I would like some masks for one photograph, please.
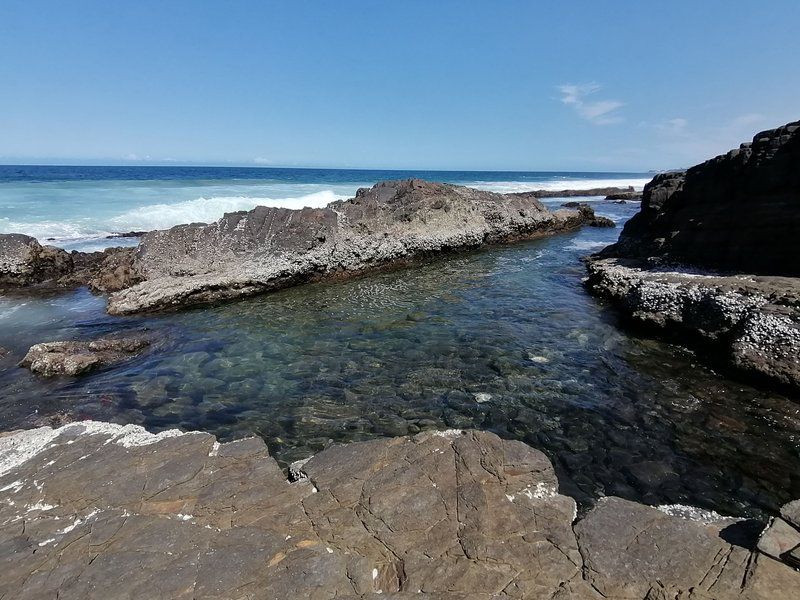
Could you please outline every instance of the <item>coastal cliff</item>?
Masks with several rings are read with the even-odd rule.
[[[798,121],[756,135],[750,143],[744,143],[739,148],[683,171],[659,174],[644,188],[640,212],[627,223],[617,243],[600,252],[601,257],[650,259],[729,271],[765,275],[800,276],[800,125]]]
[[[644,188],[641,211],[626,224],[618,241],[587,260],[589,290],[612,301],[630,323],[643,326],[680,342],[702,348],[712,363],[735,370],[748,377],[795,391],[800,388],[800,233],[800,121],[757,134],[751,143],[684,171],[659,174]]]
[[[486,432],[451,430],[334,446],[292,466],[288,480],[259,437],[220,444],[208,433],[171,430],[154,435],[137,426],[86,421],[54,429],[50,427],[0,434],[0,555],[6,559],[0,574],[0,596],[11,598],[266,598],[426,598],[435,599],[546,598],[567,600],[690,598],[786,600],[800,596],[800,573],[795,569],[800,541],[800,502],[788,503],[759,536],[759,524],[681,505],[652,507],[614,497],[603,498],[579,518],[575,500],[560,493],[554,468],[543,453],[518,441],[506,441]]]

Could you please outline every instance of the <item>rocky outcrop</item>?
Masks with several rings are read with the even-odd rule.
[[[116,291],[135,284],[139,279],[133,267],[133,248],[110,248],[100,252],[70,252],[51,246],[42,246],[35,238],[19,234],[0,234],[0,289],[17,288],[27,288],[40,289],[86,286],[97,292],[109,292]]]
[[[628,191],[626,192],[614,193],[606,195],[604,200],[618,201],[622,201],[623,203],[627,201],[641,201],[643,193],[634,191]]]
[[[618,243],[601,252],[602,257],[653,259],[743,273],[771,275],[800,276],[800,239],[797,234],[800,229],[800,121],[757,134],[750,143],[682,172],[670,172],[657,175],[644,188],[641,211],[627,223]]]
[[[552,465],[542,453],[516,441],[504,441],[490,433],[449,431],[330,447],[294,469],[300,478],[290,484],[259,438],[220,444],[208,433],[148,433],[140,427],[81,421],[54,430],[48,427],[0,436],[0,597],[119,598],[410,598],[453,599],[527,598],[580,599],[729,598],[782,600],[800,595],[800,574],[784,562],[751,548],[736,532],[742,521],[680,506],[648,507],[616,498],[606,498],[577,522],[575,500],[560,494]]]
[[[631,185],[626,187],[606,187],[583,189],[543,190],[536,190],[525,192],[510,193],[508,196],[520,198],[553,198],[601,196],[606,197],[613,195],[634,195],[639,196],[641,192],[636,192]]]
[[[549,212],[535,197],[508,196],[452,185],[409,180],[382,182],[368,189],[360,189],[354,198],[329,204],[326,208],[294,210],[263,207],[227,214],[216,223],[184,225],[144,235],[137,250],[132,268],[144,281],[110,296],[109,313],[122,314],[218,301],[262,292],[309,281],[346,276],[365,271],[394,266],[422,256],[541,236],[580,227],[587,219],[586,213],[564,210]]]
[[[612,301],[632,323],[666,335],[681,342],[700,346],[710,351],[702,353],[718,365],[733,368],[750,378],[800,391],[800,280],[793,278],[745,276],[726,277],[666,269],[646,269],[639,263],[622,261],[618,259],[589,260],[587,285],[591,291]]]
[[[61,249],[50,246],[42,246],[35,238],[19,234],[0,234],[0,288],[5,287],[28,286],[56,280],[72,272],[73,266],[72,259],[69,253]]]
[[[756,135],[752,143],[682,172],[661,173],[645,186],[641,211],[625,225],[618,242],[588,260],[589,277],[587,281],[590,290],[613,301],[631,323],[647,327],[682,343],[701,346],[707,360],[767,384],[797,391],[800,387],[800,278],[800,237],[800,121]]]
[[[136,334],[118,334],[88,341],[60,341],[40,343],[31,347],[19,364],[42,376],[73,376],[80,375],[99,368],[115,364],[129,359],[143,352],[151,343],[150,335],[140,333]]]

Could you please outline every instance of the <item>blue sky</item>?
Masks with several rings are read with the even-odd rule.
[[[0,0],[0,163],[21,162],[131,164],[152,162],[294,166],[524,170],[643,170],[686,166],[727,150],[761,130],[800,118],[800,4],[799,0],[658,2],[539,1],[465,1],[207,2],[191,1],[82,2]]]

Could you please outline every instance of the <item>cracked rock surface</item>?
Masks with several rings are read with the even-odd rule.
[[[727,542],[724,533],[739,521],[688,507],[648,507],[616,498],[604,499],[577,523],[575,500],[558,493],[557,478],[546,455],[517,441],[505,441],[490,433],[449,431],[330,447],[293,470],[296,481],[290,483],[258,437],[220,444],[210,434],[170,431],[151,435],[139,427],[90,422],[0,434],[0,598],[151,598],[434,598],[438,599],[541,598],[565,599],[638,598],[797,598],[800,593],[800,574],[787,564],[788,556],[774,557]]]

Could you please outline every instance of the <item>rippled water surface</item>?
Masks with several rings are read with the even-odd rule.
[[[540,447],[554,459],[565,492],[583,500],[613,494],[650,503],[687,503],[737,515],[765,516],[790,498],[800,497],[800,403],[723,378],[697,364],[692,353],[664,343],[633,337],[616,326],[614,315],[582,290],[580,256],[615,239],[619,230],[587,229],[580,232],[421,263],[414,267],[337,283],[309,285],[227,305],[143,318],[112,318],[103,313],[104,301],[83,291],[46,299],[0,298],[0,343],[15,355],[0,362],[0,429],[27,426],[57,414],[141,424],[152,430],[176,427],[211,431],[225,440],[256,431],[282,463],[305,457],[332,442],[411,433],[430,428],[481,428]],[[92,337],[124,327],[149,327],[159,339],[153,351],[124,365],[75,380],[44,381],[13,365],[30,344],[46,340]],[[597,209],[621,223],[639,207],[596,202]]]

